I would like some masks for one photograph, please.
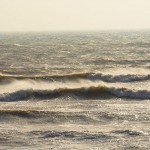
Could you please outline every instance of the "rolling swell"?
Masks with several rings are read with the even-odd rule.
[[[141,99],[150,99],[150,91],[146,90],[139,90],[135,91],[131,89],[124,88],[120,88],[103,86],[90,86],[88,87],[84,87],[72,88],[66,87],[68,88],[60,88],[45,90],[40,89],[36,90],[32,89],[22,90],[15,91],[10,93],[6,93],[0,94],[0,101],[15,101],[24,100],[32,98],[38,99],[43,98],[50,99],[55,97],[59,97],[67,94],[75,95],[79,96],[79,98],[83,96],[89,96],[94,98],[95,96],[99,96],[101,97],[106,94],[106,95],[115,96],[120,98],[124,98]]]
[[[119,114],[115,112],[103,111],[98,112],[96,111],[90,111],[92,112],[86,111],[84,110],[75,112],[71,110],[72,111],[60,110],[44,110],[28,109],[30,108],[24,109],[12,109],[8,108],[10,109],[4,109],[0,110],[0,121],[6,121],[13,118],[13,120],[16,119],[18,120],[18,117],[23,119],[32,120],[33,122],[40,123],[45,122],[54,124],[61,123],[69,122],[72,123],[78,123],[87,124],[87,122],[90,124],[100,124],[106,124],[110,123],[114,121],[120,122],[125,121],[131,121],[136,122],[134,121],[146,122],[144,121],[149,122],[150,120],[149,114],[144,114],[144,115],[139,112],[139,114]]]
[[[99,80],[107,82],[126,82],[143,81],[150,80],[150,74],[141,75],[135,74],[124,74],[126,75],[121,74],[117,75],[113,74],[94,73],[73,73],[75,74],[53,75],[36,75],[30,76],[14,75],[0,75],[0,82],[6,82],[10,81],[14,79],[21,80],[29,79],[36,80],[51,80],[49,81],[57,80],[61,80],[65,79],[66,80],[79,79],[94,80]]]

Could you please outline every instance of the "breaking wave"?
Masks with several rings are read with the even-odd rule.
[[[22,90],[14,91],[16,92],[6,93],[0,94],[0,101],[12,101],[23,100],[33,98],[37,98],[35,99],[42,98],[46,98],[51,99],[49,98],[58,97],[67,94],[71,94],[79,96],[89,96],[89,95],[94,97],[97,96],[101,96],[105,94],[115,96],[119,98],[124,98],[141,99],[150,99],[150,91],[146,90],[139,90],[135,91],[130,89],[124,88],[119,88],[103,86],[92,86],[88,87],[70,88],[58,88],[51,90],[52,89],[48,90],[36,90],[32,89]]]
[[[58,80],[67,79],[69,80],[74,79],[78,79],[95,80],[99,80],[107,82],[126,82],[143,81],[150,80],[150,74],[141,75],[135,74],[127,74],[125,75],[121,74],[117,75],[113,74],[94,73],[74,73],[76,74],[72,74],[56,75],[46,75],[42,76],[44,75],[30,76],[8,75],[2,75],[1,73],[0,77],[0,81],[7,80],[15,79],[22,80],[26,79],[43,80]]]
[[[149,74],[147,75],[137,75],[131,74],[123,75],[119,75],[105,74],[99,73],[101,74],[92,74],[88,75],[88,78],[95,80],[101,80],[107,82],[129,82],[138,81],[142,81],[149,80],[150,79],[150,75]]]

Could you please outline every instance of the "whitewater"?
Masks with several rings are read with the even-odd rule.
[[[150,31],[106,31],[104,32],[63,32],[31,33],[0,33],[0,149],[4,150],[12,149],[16,150],[27,149],[29,150],[34,149],[40,150],[44,149],[76,149],[81,150],[85,149],[90,150],[107,149],[111,150],[130,149],[149,149],[150,125],[150,109],[149,105],[150,99]]]

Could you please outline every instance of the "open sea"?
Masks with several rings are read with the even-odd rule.
[[[18,33],[0,33],[0,150],[59,150],[150,150],[150,31],[114,31],[106,32],[102,32],[64,32]]]

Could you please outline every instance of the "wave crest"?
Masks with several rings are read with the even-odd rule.
[[[97,80],[101,80],[107,82],[126,82],[141,81],[150,80],[150,76],[149,74],[147,75],[131,75],[133,74],[121,75],[122,74],[118,75],[106,74],[99,73],[101,74],[89,74],[88,77],[90,79]]]
[[[48,98],[48,99],[52,98],[56,96],[61,96],[65,94],[74,94],[80,96],[81,93],[83,96],[87,96],[89,94],[94,97],[98,95],[101,96],[104,94],[115,96],[119,98],[124,98],[141,99],[150,99],[150,91],[146,90],[139,90],[135,91],[130,89],[124,88],[120,88],[101,86],[91,86],[89,87],[69,88],[59,88],[51,90],[36,90],[30,89],[24,90],[20,90],[10,93],[5,93],[0,95],[0,101],[12,101],[23,100],[33,98],[37,98],[35,99],[42,98]]]
[[[99,80],[107,82],[126,82],[143,81],[150,80],[150,74],[141,75],[135,74],[127,74],[125,75],[121,74],[117,75],[113,74],[94,73],[78,73],[76,74],[72,74],[56,75],[43,75],[33,76],[29,76],[7,75],[0,75],[0,81],[6,81],[4,82],[10,81],[14,79],[21,80],[29,79],[36,80],[63,80],[61,79],[70,80],[84,79],[87,80]]]

